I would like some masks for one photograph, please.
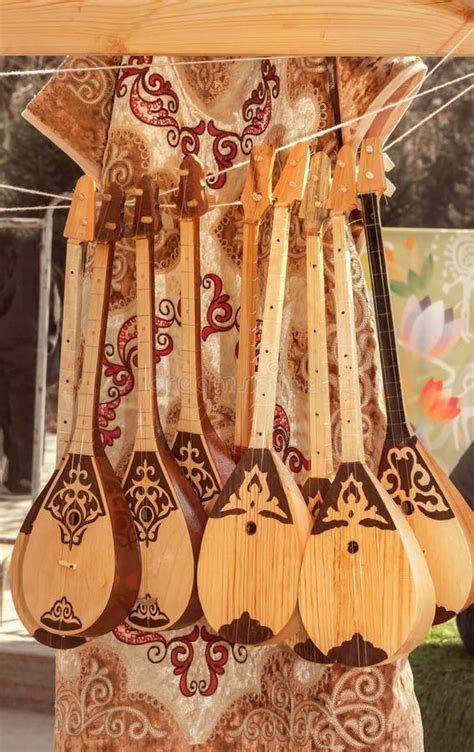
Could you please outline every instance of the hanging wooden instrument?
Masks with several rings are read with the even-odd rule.
[[[331,163],[327,154],[320,150],[311,159],[306,188],[299,215],[303,219],[306,236],[307,323],[308,339],[308,371],[310,450],[310,473],[302,488],[302,493],[314,522],[334,475],[331,435],[331,420],[326,325],[326,308],[323,239],[323,225],[329,214],[326,205],[330,188]],[[286,641],[300,657],[313,662],[320,662],[320,652],[303,628]]]
[[[276,200],[265,299],[264,314],[250,446],[227,482],[212,511],[204,534],[198,568],[198,587],[204,613],[210,624],[219,634],[233,642],[257,644],[280,635],[297,613],[297,588],[302,555],[310,524],[310,515],[292,476],[273,449],[273,427],[289,237],[289,227],[292,205],[302,197],[308,168],[309,152],[307,144],[299,144],[292,149],[274,193]]]
[[[157,406],[155,336],[154,245],[154,237],[161,227],[157,186],[151,177],[143,177],[138,188],[128,192],[136,197],[133,230],[136,252],[138,365],[137,375],[138,397],[137,428],[133,452],[123,480],[122,487],[134,521],[141,552],[142,572],[140,589],[136,604],[126,619],[136,629],[152,632],[184,626],[200,618],[202,613],[197,596],[196,573],[198,556],[206,515],[197,497],[178,467],[164,437]]]
[[[386,185],[382,151],[379,139],[371,138],[362,142],[357,190],[360,195],[369,260],[384,386],[387,420],[387,436],[382,451],[379,472],[379,480],[404,514],[423,550],[435,586],[436,604],[435,625],[444,622],[465,606],[471,590],[473,577],[472,553],[474,516],[463,499],[458,501],[459,494],[444,473],[437,467],[410,428],[405,409],[397,353],[396,338],[391,307],[389,281],[386,267],[378,202],[378,197],[384,193]],[[470,517],[470,548],[462,524],[462,517],[456,518],[458,506]]]
[[[366,666],[379,663],[410,649],[420,641],[431,625],[434,611],[434,588],[422,552],[404,517],[365,463],[362,427],[358,359],[356,345],[350,251],[346,236],[345,217],[356,205],[354,156],[350,147],[345,145],[339,153],[328,205],[331,210],[334,253],[342,451],[339,468],[321,506],[304,554],[299,591],[300,613],[309,636],[328,661],[349,666]]]
[[[83,266],[83,244],[95,240],[95,216],[96,186],[93,177],[83,175],[77,182],[65,226],[64,235],[67,239],[61,342],[61,352],[58,394],[56,467],[57,470],[66,454],[74,426],[76,394],[79,377]],[[26,518],[18,536],[12,554],[11,569],[12,595],[18,615],[30,634],[35,634],[36,638],[51,647],[62,648],[74,647],[85,642],[85,637],[63,637],[48,632],[43,625],[35,622],[26,607],[23,591],[21,574],[25,548],[30,536],[23,531],[30,529],[42,504],[43,493],[39,495]]]
[[[252,148],[247,176],[241,199],[244,213],[241,297],[239,347],[236,389],[236,407],[234,453],[235,457],[238,461],[249,444],[253,410],[255,375],[256,343],[256,320],[258,269],[258,247],[260,226],[264,215],[272,204],[272,177],[275,155],[274,147],[263,145],[257,145]]]
[[[330,187],[331,163],[328,155],[323,152],[319,152],[312,158],[305,196],[300,211],[300,217],[304,219],[306,234],[307,264],[307,307],[308,329],[308,366],[310,445],[310,474],[301,491],[314,518],[334,476],[331,434],[331,421],[326,326],[326,310],[323,241],[321,231],[322,225],[328,216],[327,203]]]
[[[121,488],[101,444],[98,423],[98,406],[114,247],[115,241],[121,237],[123,202],[123,192],[117,184],[111,184],[103,201],[96,232],[97,240],[90,294],[83,366],[78,398],[76,425],[66,457],[41,496],[41,503],[28,527],[23,526],[22,535],[30,536],[23,555],[21,581],[26,607],[35,623],[51,633],[67,637],[80,635],[93,637],[107,632],[125,619],[135,602],[140,582],[140,555],[133,522]]]
[[[179,167],[180,181],[176,205],[180,216],[181,284],[181,405],[176,437],[173,442],[172,451],[179,466],[206,510],[211,509],[224,484],[235,466],[229,451],[214,429],[207,415],[204,400],[201,356],[200,307],[200,239],[199,218],[207,212],[208,204],[204,181],[204,167],[194,155],[188,154]]]

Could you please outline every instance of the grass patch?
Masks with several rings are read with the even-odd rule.
[[[425,742],[425,752],[474,752],[474,660],[463,647],[457,628],[455,619],[432,629],[424,642],[410,655],[410,662],[413,670],[416,694],[421,708]]]

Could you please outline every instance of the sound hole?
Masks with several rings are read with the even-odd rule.
[[[81,515],[80,514],[77,510],[73,510],[69,515],[69,521],[71,525],[71,526],[75,527],[76,526],[80,523],[81,519]]]
[[[246,526],[246,530],[247,534],[252,535],[254,535],[256,531],[257,527],[255,522],[251,521],[252,522],[248,522]]]
[[[358,551],[359,547],[357,542],[355,541],[350,541],[348,544],[348,552],[352,554],[354,554]]]
[[[143,522],[147,523],[151,522],[153,515],[153,514],[152,510],[148,507],[144,507],[141,512],[141,517],[143,521]]]
[[[408,516],[412,514],[413,514],[415,508],[413,503],[410,501],[408,501],[407,500],[402,502],[401,507],[403,513]]]

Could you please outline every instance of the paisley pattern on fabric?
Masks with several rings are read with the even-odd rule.
[[[202,623],[181,630],[149,635],[125,625],[78,650],[62,652],[57,659],[56,752],[86,752],[98,747],[114,752],[130,747],[139,752],[210,752],[264,750],[279,752],[376,749],[380,752],[422,752],[422,730],[408,663],[349,670],[305,662],[283,644],[249,649],[225,641]],[[86,95],[66,73],[54,79],[29,106],[32,121],[98,177],[113,178],[129,187],[146,172],[158,178],[163,203],[172,204],[182,154],[196,153],[211,172],[245,160],[253,144],[283,145],[333,124],[335,91],[325,58],[313,57],[174,67],[172,58],[126,57],[103,103],[86,102]],[[201,222],[201,310],[204,393],[209,419],[223,440],[232,445],[243,223],[240,206],[211,209]],[[291,218],[288,272],[274,428],[274,447],[301,485],[308,475],[305,246],[303,227],[295,208]],[[136,423],[136,370],[135,265],[132,246],[126,240],[117,246],[101,394],[100,427],[108,455],[119,473],[125,473]],[[176,211],[163,209],[163,228],[155,243],[157,339],[156,380],[160,413],[168,441],[174,436],[179,410],[180,347],[178,241]],[[425,69],[416,59],[372,58],[335,60],[336,79],[342,118],[366,112],[375,100],[394,95],[401,85],[418,85]],[[385,433],[374,329],[359,259],[353,246],[353,270],[365,451],[374,470]],[[326,238],[328,352],[335,457],[339,457],[339,417],[333,276],[329,233]],[[246,170],[238,168],[207,181],[211,199],[222,203],[239,200]],[[262,224],[259,254],[259,293],[257,317],[261,320],[272,220],[270,211]],[[334,161],[337,147],[335,134],[326,134],[319,143]],[[286,154],[278,152],[273,179],[278,179]],[[396,111],[386,132],[397,122]],[[91,81],[91,91],[103,84]]]

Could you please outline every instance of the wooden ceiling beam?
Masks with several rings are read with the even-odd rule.
[[[309,0],[0,0],[0,55],[43,54],[52,55],[96,53],[103,54],[241,55],[373,55],[418,54],[424,56],[444,55],[473,25],[473,0],[339,0],[321,2]],[[455,52],[459,55],[474,55],[474,34]]]

